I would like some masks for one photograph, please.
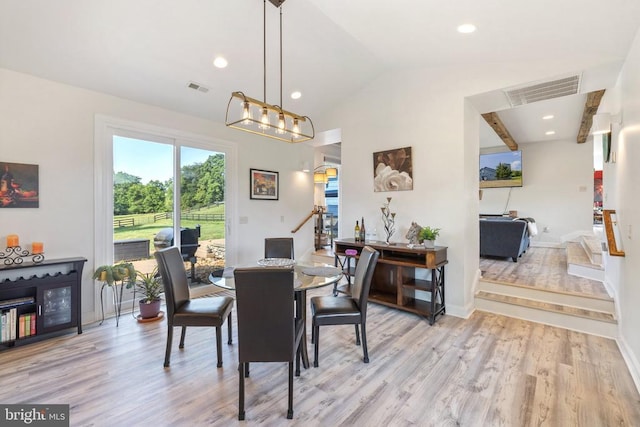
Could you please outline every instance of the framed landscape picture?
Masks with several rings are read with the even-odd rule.
[[[412,147],[401,148],[383,151],[373,153],[374,188],[374,192],[396,191],[413,190],[412,161]]]
[[[39,208],[39,169],[38,165],[15,163],[0,162],[0,208]]]
[[[279,174],[278,172],[255,169],[250,169],[250,199],[271,200],[278,200],[279,196]]]

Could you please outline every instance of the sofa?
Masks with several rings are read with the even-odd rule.
[[[525,253],[530,244],[529,228],[527,220],[501,217],[496,217],[492,218],[480,218],[479,222],[480,240],[480,256],[506,257],[511,258],[515,263],[523,253]]]

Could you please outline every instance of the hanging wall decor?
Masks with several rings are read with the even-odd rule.
[[[39,208],[39,180],[38,165],[14,163],[0,162],[0,208]]]
[[[254,169],[250,169],[250,199],[273,200],[278,200],[279,196],[279,173],[277,172]]]
[[[373,153],[374,188],[374,192],[412,190],[413,188],[411,147],[401,148]]]

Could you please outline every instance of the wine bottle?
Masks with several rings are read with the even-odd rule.
[[[364,217],[361,218],[360,236],[360,240],[361,242],[365,242],[366,240],[366,233],[365,226]]]
[[[360,227],[358,221],[356,221],[356,223],[354,231],[354,238],[355,242],[358,242],[360,239]]]

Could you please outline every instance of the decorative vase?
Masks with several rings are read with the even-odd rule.
[[[161,300],[157,300],[150,303],[142,302],[146,300],[139,300],[140,316],[144,319],[149,318],[153,318],[157,317],[160,311]]]
[[[426,249],[433,249],[435,246],[435,240],[423,240],[423,244]]]

